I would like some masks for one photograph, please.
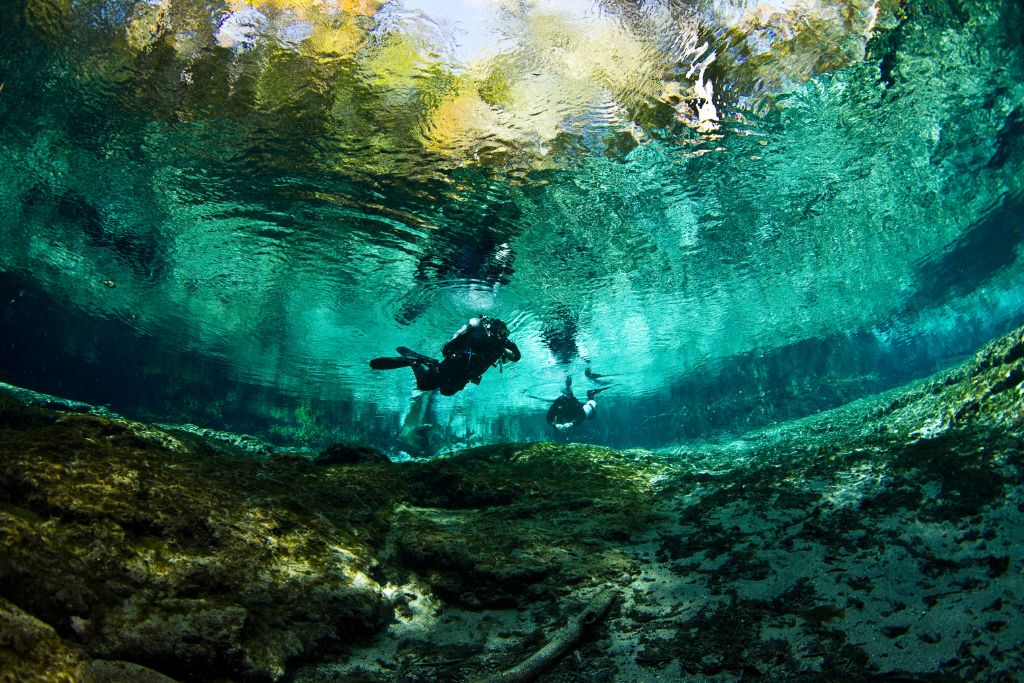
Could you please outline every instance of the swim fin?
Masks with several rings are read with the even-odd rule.
[[[414,362],[420,362],[429,365],[434,365],[438,364],[438,361],[430,357],[411,350],[408,347],[396,347],[396,351],[404,358]]]
[[[588,390],[586,395],[588,400],[592,400],[599,393],[608,389],[613,388],[614,384],[613,386],[608,386],[602,387],[595,389]]]
[[[370,360],[370,368],[377,370],[387,370],[412,366],[413,362],[407,358],[401,357],[381,357]]]

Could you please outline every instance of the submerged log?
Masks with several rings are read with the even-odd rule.
[[[566,626],[555,633],[547,644],[531,656],[517,665],[504,671],[478,680],[473,683],[526,683],[533,680],[566,653],[579,645],[589,629],[604,620],[617,598],[617,593],[610,589],[606,589],[599,592],[584,611],[575,617],[571,618]]]

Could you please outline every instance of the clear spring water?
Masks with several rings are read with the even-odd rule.
[[[801,416],[935,372],[1024,319],[1024,16],[1018,1],[834,0],[731,2],[269,0],[263,3],[181,0],[1,0],[0,13],[0,381],[103,405],[131,416],[253,433],[283,444],[319,445],[336,438],[360,438],[397,453],[403,425],[429,422],[429,450],[496,441],[546,438],[544,413],[570,374],[580,394],[593,385],[585,371],[609,376],[616,386],[600,396],[598,415],[573,438],[616,446],[657,447]],[[404,345],[432,355],[469,316],[484,313],[505,319],[524,357],[453,397],[416,396],[411,371],[371,372],[366,361]]]

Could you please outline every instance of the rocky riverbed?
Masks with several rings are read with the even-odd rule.
[[[149,426],[7,388],[0,404],[0,681],[48,681],[546,681],[784,680],[1015,681],[1024,678],[1024,328],[994,342],[963,365],[911,386],[779,427],[662,453],[540,443],[494,445],[424,461],[394,463],[374,450],[341,443],[319,454],[286,453],[191,430]]]

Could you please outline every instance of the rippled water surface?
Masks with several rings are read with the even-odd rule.
[[[433,423],[433,447],[545,436],[543,414],[570,374],[582,395],[590,371],[614,380],[584,438],[610,444],[652,446],[802,415],[933,372],[1024,318],[1021,240],[1024,235],[1024,22],[1019,2],[891,1],[725,2],[272,0],[268,2],[3,0],[0,13],[0,270],[4,346],[1,380],[155,419],[254,432],[282,442],[315,443],[350,435],[394,449],[403,420]],[[415,396],[410,371],[372,372],[366,362],[403,344],[432,355],[467,318],[484,312],[507,321],[524,357],[452,398]]]

